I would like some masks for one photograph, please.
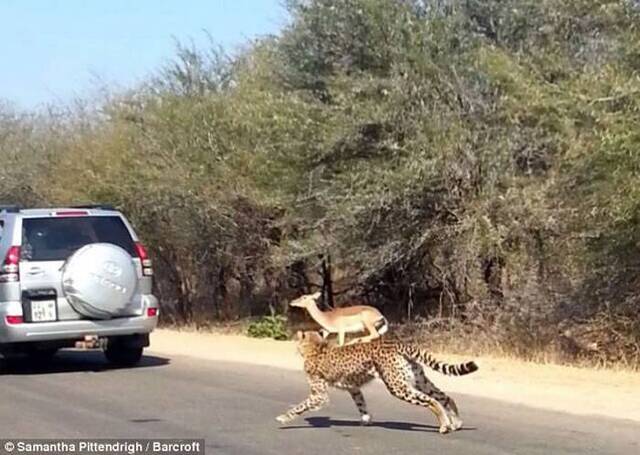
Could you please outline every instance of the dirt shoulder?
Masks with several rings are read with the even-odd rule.
[[[516,403],[528,406],[581,415],[595,415],[640,421],[640,374],[631,372],[587,369],[561,366],[536,364],[510,359],[483,357],[476,357],[480,370],[466,377],[448,377],[434,373],[429,376],[439,387],[448,392],[467,394]],[[165,356],[182,355],[212,360],[236,362],[270,366],[300,371],[302,367],[302,359],[297,355],[294,342],[251,338],[237,335],[159,329],[152,334],[150,352]],[[470,359],[457,356],[438,354],[442,361],[457,362]]]

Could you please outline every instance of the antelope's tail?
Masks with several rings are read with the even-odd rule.
[[[375,325],[375,327],[379,335],[382,335],[388,332],[389,326],[387,319],[383,317],[383,318],[378,321]]]

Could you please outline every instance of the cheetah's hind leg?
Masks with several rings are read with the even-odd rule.
[[[454,400],[443,392],[433,383],[427,378],[424,372],[424,368],[418,363],[411,360],[407,360],[410,362],[412,371],[414,376],[415,387],[420,391],[438,401],[445,409],[451,421],[451,431],[457,431],[462,427],[463,422],[459,415],[459,412],[456,404]]]
[[[432,397],[414,387],[412,374],[411,363],[404,356],[399,356],[390,361],[380,362],[377,366],[378,371],[382,380],[390,393],[397,398],[412,404],[427,408],[433,412],[439,423],[439,432],[443,434],[451,431],[454,427],[449,414],[441,403]]]

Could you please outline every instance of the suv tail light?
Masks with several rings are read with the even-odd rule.
[[[9,315],[5,317],[7,324],[13,325],[16,324],[22,324],[24,321],[23,316],[15,316]]]
[[[148,255],[146,248],[139,242],[135,242],[135,246],[137,253],[142,265],[142,272],[144,276],[152,276],[153,274],[152,262]]]
[[[0,269],[0,282],[14,282],[19,281],[19,273],[20,251],[20,246],[11,246],[8,250],[4,260]]]

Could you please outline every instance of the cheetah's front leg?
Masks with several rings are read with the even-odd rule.
[[[283,414],[276,417],[277,421],[283,424],[290,422],[300,415],[307,411],[311,411],[321,409],[329,400],[326,381],[318,378],[309,380],[310,388],[310,394],[306,399]]]
[[[366,402],[362,393],[359,388],[352,388],[348,390],[353,400],[357,407],[361,417],[361,425],[369,425],[371,421],[371,417],[368,412]]]

